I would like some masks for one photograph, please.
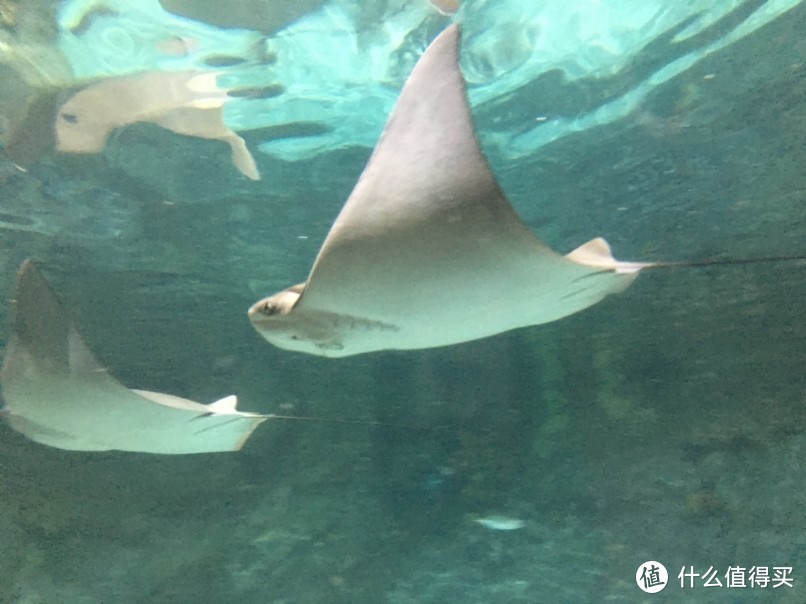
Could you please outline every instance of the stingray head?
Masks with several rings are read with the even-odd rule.
[[[258,301],[247,311],[250,321],[259,334],[270,343],[283,349],[321,355],[328,355],[328,351],[338,351],[342,346],[335,340],[332,332],[323,321],[307,320],[304,316],[301,321],[297,313],[291,312],[301,298],[305,284],[299,284]]]
[[[253,305],[248,312],[248,316],[253,323],[262,323],[275,321],[279,317],[286,316],[294,307],[300,298],[304,289],[305,284],[298,284],[271,296],[262,299]]]
[[[58,151],[74,153],[99,153],[105,145],[108,137],[114,126],[102,112],[87,111],[69,100],[59,111],[56,116],[55,127],[57,146]]]

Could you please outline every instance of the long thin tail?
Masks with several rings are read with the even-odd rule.
[[[270,420],[285,420],[315,422],[332,423],[354,424],[404,429],[420,431],[439,431],[444,429],[439,427],[416,425],[390,423],[371,420],[361,420],[323,417],[307,416],[292,416],[272,414],[267,414],[262,416]]]
[[[662,269],[685,268],[696,268],[713,266],[732,265],[746,265],[763,264],[781,262],[791,262],[806,261],[806,255],[795,255],[787,256],[784,255],[780,256],[776,256],[749,258],[710,258],[686,261],[676,261],[649,263],[643,264],[642,269]]]

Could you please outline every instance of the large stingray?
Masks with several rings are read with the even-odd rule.
[[[2,412],[12,427],[34,441],[62,449],[89,451],[115,450],[170,454],[228,451],[240,449],[252,432],[267,416],[236,411],[236,396],[229,396],[208,405],[166,394],[128,389],[110,376],[94,357],[39,271],[32,262],[26,261],[20,270],[15,301],[11,336],[7,346],[1,376],[6,404]]]
[[[553,252],[524,226],[501,191],[476,140],[463,79],[458,65],[459,27],[451,26],[431,44],[411,73],[375,151],[322,246],[308,280],[254,304],[247,314],[263,338],[282,348],[333,357],[386,349],[412,349],[442,346],[480,338],[516,328],[550,322],[582,310],[629,285],[645,264],[617,262],[603,238],[594,239],[565,256]]]

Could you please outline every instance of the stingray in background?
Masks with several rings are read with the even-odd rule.
[[[582,310],[627,287],[646,264],[617,262],[603,238],[594,239],[565,256],[555,253],[527,229],[501,191],[477,142],[458,60],[460,29],[451,25],[429,46],[412,72],[374,152],[318,254],[307,282],[290,288],[254,304],[247,314],[263,338],[284,349],[336,357],[386,349],[417,349],[460,343],[517,328],[553,321]]]
[[[236,396],[229,396],[208,405],[201,404],[168,394],[128,389],[109,375],[92,354],[36,266],[27,260],[20,269],[14,305],[11,336],[6,349],[0,379],[6,404],[1,412],[12,428],[34,441],[57,448],[84,451],[116,450],[168,454],[182,454],[239,450],[257,426],[270,416],[236,411]]]
[[[100,80],[81,87],[42,90],[30,101],[25,117],[13,128],[6,145],[6,152],[13,161],[25,169],[51,148],[67,153],[101,153],[114,129],[140,122],[150,122],[181,135],[222,141],[230,145],[233,164],[247,179],[258,180],[260,176],[256,163],[244,140],[224,123],[223,107],[230,98],[229,90],[219,87],[216,72],[188,70],[172,72],[152,71]]]

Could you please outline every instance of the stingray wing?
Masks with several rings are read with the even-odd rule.
[[[265,416],[236,412],[231,398],[207,406],[167,394],[128,390],[102,368],[84,342],[41,274],[32,262],[26,260],[20,271],[15,302],[11,337],[6,350],[2,371],[3,393],[6,403],[4,414],[12,427],[34,441],[64,449],[91,451],[96,450],[117,450],[159,453],[193,453],[238,450]]]
[[[366,318],[404,327],[414,335],[400,347],[421,347],[463,341],[522,326],[554,320],[596,302],[609,292],[620,289],[633,277],[615,274],[619,264],[607,253],[591,265],[585,261],[592,254],[577,253],[577,258],[560,256],[540,241],[525,227],[501,191],[477,142],[458,60],[460,29],[452,25],[432,43],[413,70],[382,136],[361,177],[324,242],[297,307]]]

